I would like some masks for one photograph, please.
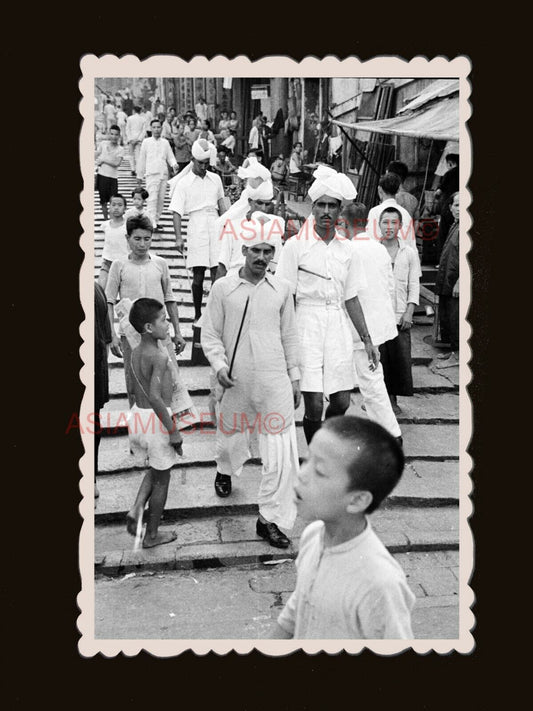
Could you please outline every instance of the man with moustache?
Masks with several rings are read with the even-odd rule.
[[[325,415],[326,419],[345,413],[350,404],[350,394],[355,384],[352,361],[353,355],[353,342],[348,320],[349,316],[364,345],[371,371],[379,364],[379,350],[373,344],[357,294],[366,284],[364,269],[348,238],[335,230],[343,200],[353,200],[357,193],[349,178],[326,166],[321,166],[312,174],[315,179],[308,192],[313,204],[311,217],[306,220],[299,233],[287,240],[282,250],[276,276],[286,279],[290,284],[296,300],[296,317],[300,349],[301,387],[305,405],[303,424],[306,439],[309,444],[315,432],[321,427],[325,396],[330,400]]]
[[[290,530],[297,515],[293,489],[299,469],[294,412],[300,400],[297,336],[293,301],[289,285],[266,271],[275,251],[268,224],[275,217],[255,211],[250,219],[242,222],[242,252],[246,261],[238,271],[218,280],[211,289],[203,319],[201,342],[204,352],[217,376],[219,387],[217,414],[216,455],[217,470],[215,488],[219,496],[228,496],[232,489],[232,477],[240,475],[244,464],[250,457],[250,436],[257,433],[262,465],[262,478],[258,496],[259,516],[256,525],[257,535],[267,540],[274,547],[287,548],[291,541],[279,528]]]

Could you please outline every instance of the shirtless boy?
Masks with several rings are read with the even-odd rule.
[[[133,386],[135,402],[131,409],[128,425],[129,429],[130,444],[134,452],[144,454],[150,467],[141,484],[134,504],[127,516],[127,531],[135,537],[139,520],[143,515],[145,505],[149,501],[146,531],[142,544],[145,549],[174,541],[177,536],[175,531],[158,531],[159,525],[167,498],[171,467],[177,463],[177,454],[182,454],[182,437],[173,420],[170,406],[172,398],[173,384],[167,355],[158,348],[158,341],[167,339],[168,324],[164,305],[152,298],[139,298],[133,303],[129,315],[130,322],[141,335],[141,344],[132,351]]]

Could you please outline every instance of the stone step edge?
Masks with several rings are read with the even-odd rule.
[[[258,514],[258,505],[249,503],[215,504],[202,507],[169,508],[164,511],[164,523],[174,523],[199,520],[215,516],[234,515],[245,515]],[[388,498],[386,510],[415,507],[419,509],[427,509],[459,506],[459,497],[437,497],[427,498],[410,495],[412,496],[392,496]],[[104,527],[110,524],[116,524],[125,523],[127,510],[102,513],[95,512],[95,526]]]
[[[440,462],[459,461],[459,455],[411,455],[405,454],[405,462],[418,461]],[[172,470],[176,469],[198,467],[206,468],[207,467],[216,468],[216,463],[213,458],[208,460],[193,460],[178,463]],[[133,465],[126,468],[120,468],[109,470],[103,470],[98,472],[97,476],[110,476],[132,472],[147,471],[146,467],[142,465]],[[257,457],[253,457],[245,462],[244,466],[249,465],[261,465],[261,460]],[[301,465],[303,460],[300,456],[299,460]]]
[[[259,564],[282,559],[295,559],[298,551],[292,546],[288,549],[266,548],[266,543],[258,539],[239,542],[194,544],[171,547],[162,547],[148,551],[116,550],[95,555],[95,574],[110,577],[117,577],[131,572],[205,569],[221,567],[230,567],[248,564]],[[379,537],[389,539],[383,541],[391,554],[419,552],[459,550],[459,542],[456,535],[449,536],[443,535],[439,541],[435,541],[434,531],[418,531],[416,539],[410,540],[407,534],[399,533],[389,534]],[[150,559],[141,557],[155,553]]]

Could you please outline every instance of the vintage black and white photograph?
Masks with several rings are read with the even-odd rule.
[[[82,655],[149,652],[168,656],[190,648],[198,652],[261,649],[268,654],[369,649],[383,653],[469,650],[473,647],[472,536],[468,525],[471,463],[465,451],[472,425],[468,393],[470,270],[468,263],[471,147],[467,131],[470,63],[465,57],[447,59],[304,60],[301,64],[279,57],[250,63],[224,59],[184,62],[175,56],[82,58],[82,244],[85,254],[79,289],[87,320],[82,324],[85,396],[79,413],[83,443],[80,624]]]

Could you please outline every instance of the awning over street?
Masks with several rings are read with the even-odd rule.
[[[459,96],[452,96],[435,102],[418,110],[387,119],[372,121],[364,121],[353,123],[347,123],[332,119],[333,124],[346,128],[389,135],[399,135],[416,138],[430,138],[436,140],[459,140]]]
[[[459,79],[443,79],[436,80],[429,86],[421,92],[404,106],[396,112],[399,115],[408,111],[413,111],[418,109],[426,104],[439,98],[443,98],[459,92]]]

